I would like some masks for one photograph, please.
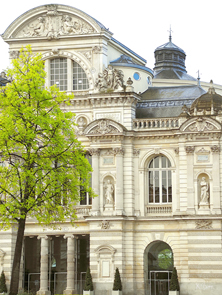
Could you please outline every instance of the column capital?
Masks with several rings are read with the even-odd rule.
[[[220,153],[220,146],[214,145],[215,146],[211,146],[211,152],[214,153]]]
[[[114,154],[117,155],[124,155],[124,149],[121,147],[116,147],[118,148],[113,148]]]
[[[77,239],[77,237],[73,234],[65,234],[64,237],[64,239],[70,238],[73,239]]]
[[[186,146],[185,149],[186,153],[189,154],[193,154],[195,149],[195,147],[193,146]]]
[[[90,155],[95,156],[99,156],[100,154],[100,149],[96,148],[90,148],[88,151]]]
[[[40,239],[51,240],[51,237],[47,235],[42,234],[42,235],[37,236],[37,239]]]

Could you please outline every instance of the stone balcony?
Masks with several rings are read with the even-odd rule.
[[[182,122],[180,119],[176,118],[157,118],[153,119],[134,119],[133,122],[133,126],[134,130],[141,130],[154,129],[165,130],[174,128],[175,129],[179,129],[180,125],[181,127]]]

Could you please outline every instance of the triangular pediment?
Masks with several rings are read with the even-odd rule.
[[[102,29],[106,28],[94,19],[85,13],[75,8],[69,6],[52,4],[50,5],[45,5],[37,7],[25,13],[18,18],[10,25],[2,36],[4,40],[11,39],[25,39],[40,38],[57,39],[61,37],[79,35],[99,33]]]

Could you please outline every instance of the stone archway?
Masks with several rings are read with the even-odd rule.
[[[166,243],[162,241],[154,241],[145,248],[144,255],[144,265],[145,295],[169,295],[169,282],[173,268],[174,264],[173,253],[171,247]]]

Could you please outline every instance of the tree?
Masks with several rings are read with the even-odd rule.
[[[0,277],[0,293],[7,293],[7,291],[6,280],[5,275],[3,270]]]
[[[94,290],[93,286],[92,277],[90,272],[90,268],[88,267],[87,269],[85,283],[84,290],[87,291],[92,291]]]
[[[0,218],[2,229],[16,223],[18,227],[9,294],[14,295],[18,294],[19,272],[23,238],[27,216],[34,217],[39,223],[56,226],[57,222],[62,222],[68,219],[72,224],[76,218],[74,206],[80,199],[79,189],[83,190],[94,196],[90,187],[90,175],[91,167],[86,158],[84,150],[74,133],[74,114],[61,111],[61,105],[68,106],[73,96],[67,96],[64,92],[60,92],[56,86],[44,89],[45,80],[44,63],[40,54],[33,55],[29,45],[25,49],[21,49],[19,58],[12,61],[13,68],[7,71],[7,76],[12,78],[12,82],[3,87],[0,93],[0,161]]]
[[[113,289],[115,291],[119,290],[122,291],[122,286],[121,279],[120,275],[119,270],[120,269],[116,268],[114,280]]]
[[[177,272],[176,268],[174,266],[170,282],[170,285],[169,290],[172,291],[179,291],[179,284]]]

